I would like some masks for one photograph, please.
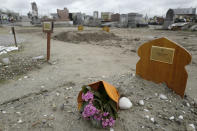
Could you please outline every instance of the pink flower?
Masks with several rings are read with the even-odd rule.
[[[104,117],[108,116],[109,112],[104,112],[103,115]]]
[[[82,111],[82,116],[85,118],[93,116],[96,112],[97,111],[96,107],[93,106],[93,104],[90,104],[86,105],[83,112]]]
[[[85,94],[83,92],[82,95],[82,100],[86,101],[86,102],[90,100],[91,101],[93,101],[94,97],[93,93],[89,91]]]

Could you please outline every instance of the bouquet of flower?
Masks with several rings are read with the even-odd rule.
[[[118,111],[116,102],[110,98],[105,89],[104,86],[99,86],[99,89],[98,87],[96,91],[95,89],[88,86],[83,86],[81,92],[81,104],[80,111],[82,115],[82,116],[85,120],[89,120],[95,127],[109,128],[114,126],[116,118],[117,118],[117,111]]]

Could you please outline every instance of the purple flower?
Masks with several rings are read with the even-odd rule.
[[[105,128],[108,126],[108,123],[105,121],[102,121],[102,125],[104,129]]]
[[[102,119],[102,114],[97,114],[97,112],[94,116],[94,119],[98,121],[101,121]]]
[[[82,100],[86,101],[86,103],[89,99],[91,102],[94,98],[94,96],[92,92],[88,91],[86,94],[82,93]]]
[[[109,112],[104,112],[103,115],[104,117],[108,116]]]
[[[89,104],[87,105],[86,105],[83,112],[82,111],[82,115],[85,119],[86,118],[93,116],[96,112],[97,111],[96,107],[93,106],[93,104]]]
[[[102,124],[103,128],[106,128],[107,126],[111,127],[115,124],[115,120],[111,117],[108,119],[102,119]]]

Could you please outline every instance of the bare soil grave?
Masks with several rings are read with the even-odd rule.
[[[53,38],[61,41],[70,42],[76,43],[83,42],[96,42],[108,40],[121,40],[120,38],[113,33],[109,33],[102,31],[91,32],[89,31],[80,31],[82,32],[76,31],[69,31],[67,32],[62,32],[57,35],[56,34]]]

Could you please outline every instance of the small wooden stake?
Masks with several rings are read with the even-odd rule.
[[[18,47],[16,39],[15,31],[14,27],[10,28],[12,29],[12,32],[14,36],[15,46]]]
[[[49,61],[50,57],[50,42],[51,36],[51,32],[47,32],[47,61]]]

